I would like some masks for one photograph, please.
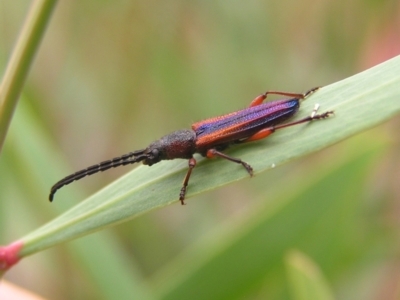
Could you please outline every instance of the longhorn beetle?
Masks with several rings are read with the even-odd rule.
[[[318,105],[309,116],[289,123],[281,124],[294,115],[300,107],[300,100],[304,100],[319,88],[310,89],[305,94],[274,91],[269,91],[260,95],[253,100],[248,108],[217,117],[211,118],[192,124],[191,129],[186,129],[175,131],[151,143],[147,148],[129,153],[94,165],[70,175],[59,181],[51,188],[49,200],[52,201],[57,190],[65,185],[89,175],[112,168],[140,162],[150,166],[162,160],[170,160],[178,158],[188,159],[188,169],[179,196],[179,200],[183,206],[189,180],[193,169],[196,165],[196,161],[192,154],[198,153],[207,158],[220,157],[243,166],[251,177],[254,171],[250,165],[238,158],[231,157],[221,151],[232,145],[255,141],[265,138],[277,130],[295,125],[329,117],[333,111],[317,114]],[[273,94],[292,98],[263,103],[267,96]]]

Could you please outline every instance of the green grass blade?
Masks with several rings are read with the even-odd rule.
[[[316,103],[321,105],[321,111],[335,110],[335,117],[302,126],[295,126],[279,132],[265,141],[245,145],[229,151],[230,155],[239,157],[253,166],[256,174],[294,159],[326,147],[387,120],[400,112],[400,56],[344,80],[323,88],[305,101],[298,115],[299,119],[309,114]],[[129,219],[151,210],[177,201],[182,181],[187,169],[187,161],[166,161],[151,167],[141,166],[82,202],[49,223],[29,234],[22,239],[25,245],[21,253],[22,257],[54,245]],[[208,161],[200,159],[190,181],[187,198],[243,178],[248,178],[248,174],[239,166],[222,160]],[[62,199],[62,190],[56,197],[54,205],[59,201],[68,201],[68,199]],[[43,201],[45,201],[47,195],[43,195]]]
[[[31,65],[45,31],[46,27],[56,2],[55,0],[41,0],[34,1],[31,7],[8,65],[4,76],[0,86],[0,152],[10,123],[21,92],[29,71]]]

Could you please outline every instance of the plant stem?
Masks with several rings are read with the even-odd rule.
[[[32,62],[36,53],[55,4],[57,0],[34,0],[32,4],[15,46],[8,64],[2,81],[0,85],[0,151],[1,151],[6,135],[10,123],[22,89]]]

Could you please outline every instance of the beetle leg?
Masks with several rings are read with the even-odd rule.
[[[291,97],[298,99],[304,99],[306,98],[319,89],[319,87],[316,87],[311,89],[305,93],[295,93],[276,91],[268,91],[258,96],[251,102],[249,107],[251,107],[259,105],[266,99],[268,95],[279,95]]]
[[[240,142],[249,142],[258,140],[263,139],[267,137],[271,134],[277,129],[273,127],[268,127],[270,128],[265,128],[257,132],[250,137]]]
[[[266,98],[266,94],[262,94],[258,96],[253,100],[252,101],[249,106],[250,107],[256,106],[262,104],[262,103]]]
[[[193,157],[191,158],[190,158],[188,162],[189,168],[183,182],[183,185],[181,189],[180,194],[179,200],[180,200],[182,205],[185,205],[184,201],[185,197],[186,191],[188,184],[192,171],[196,165],[196,161]]]
[[[273,126],[266,128],[262,129],[254,134],[250,137],[240,142],[247,142],[259,140],[267,137],[271,134],[275,132],[276,130],[292,126],[303,123],[309,122],[314,120],[318,120],[327,118],[335,112],[331,111],[328,111],[321,114],[317,114],[317,111],[320,105],[316,105],[312,112],[309,116],[299,120],[284,124]]]
[[[246,170],[249,174],[251,176],[253,176],[253,170],[251,166],[245,162],[237,158],[232,157],[225,154],[215,149],[208,149],[206,155],[207,158],[220,157],[228,160],[242,165]]]
[[[316,109],[314,109],[310,116],[304,118],[299,120],[288,123],[275,126],[272,126],[270,129],[274,130],[273,131],[284,128],[299,124],[309,122],[315,120],[319,120],[328,118],[329,116],[334,114],[334,111],[328,111],[321,114],[316,114]]]

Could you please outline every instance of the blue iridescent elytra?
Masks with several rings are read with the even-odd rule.
[[[280,100],[269,102],[254,106],[235,112],[225,115],[204,120],[193,124],[192,128],[196,133],[196,146],[201,149],[211,146],[217,146],[229,142],[233,143],[250,136],[266,126],[271,126],[282,122],[290,118],[298,111],[300,104],[298,99],[292,99],[288,100]]]

